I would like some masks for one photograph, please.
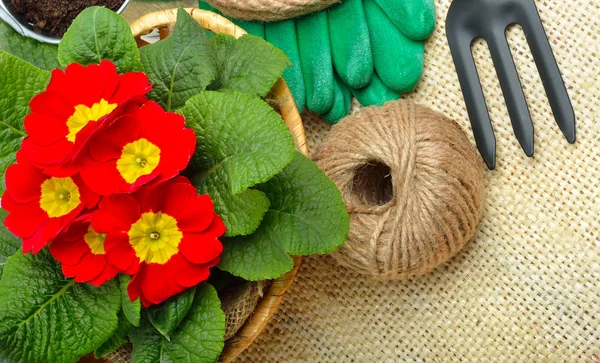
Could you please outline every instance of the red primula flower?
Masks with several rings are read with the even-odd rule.
[[[25,155],[23,151],[18,151],[17,156],[17,164],[10,165],[5,173],[6,190],[1,200],[2,208],[10,213],[5,220],[5,226],[14,234],[23,239],[23,252],[30,252],[37,253],[50,242],[78,216],[84,208],[92,208],[97,204],[99,196],[87,188],[78,175],[71,177],[60,178],[47,176],[31,165],[30,161]]]
[[[141,73],[129,73],[119,76],[113,63],[103,60],[99,65],[90,65],[86,67],[74,63],[68,66],[65,71],[56,68],[52,73],[51,80],[46,90],[33,98],[30,103],[31,113],[24,119],[25,127],[29,136],[22,146],[31,155],[34,165],[55,176],[70,176],[76,173],[76,168],[71,164],[93,134],[99,130],[108,127],[129,103],[140,104],[146,101],[145,94],[150,91],[147,75]]]
[[[104,242],[106,234],[97,233],[92,229],[90,219],[91,219],[89,214],[75,220],[66,231],[62,232],[49,247],[50,252],[62,265],[63,274],[67,277],[71,278],[75,278],[75,282],[81,283],[90,282],[92,285],[99,286],[116,276],[119,272],[117,268],[108,262],[104,247]]]
[[[135,274],[128,287],[129,297],[133,300],[139,297],[145,307],[159,303],[207,279],[210,273],[209,269],[218,264],[223,247],[218,238],[224,234],[225,227],[221,219],[214,211],[211,197],[204,195],[198,196],[196,190],[185,177],[179,177],[173,180],[151,187],[145,186],[133,195],[124,194],[112,195],[103,199],[98,210],[92,214],[92,225],[95,230],[106,234],[105,247],[109,261],[126,273]]]
[[[132,193],[148,182],[160,182],[173,178],[187,166],[195,148],[196,138],[193,130],[185,128],[185,122],[183,116],[173,113],[165,112],[159,104],[150,101],[140,107],[132,107],[110,127],[95,135],[89,144],[89,156],[82,162],[81,175],[85,183],[93,190],[102,195],[108,195],[118,193]]]

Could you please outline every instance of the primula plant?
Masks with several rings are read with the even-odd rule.
[[[106,9],[92,6],[79,15],[57,48],[21,38],[0,22],[0,171],[3,175],[0,241],[0,362],[72,362],[93,351],[97,357],[110,353],[130,340],[133,344],[132,362],[209,362],[217,360],[224,345],[225,321],[217,291],[233,279],[254,281],[276,278],[293,269],[292,255],[326,254],[338,248],[347,236],[349,219],[339,192],[310,159],[295,151],[294,142],[282,118],[263,100],[290,62],[282,52],[258,38],[208,34],[186,11],[181,10],[172,36],[139,49],[124,19]]]

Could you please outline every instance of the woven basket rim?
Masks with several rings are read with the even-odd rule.
[[[274,280],[270,288],[260,300],[255,310],[243,326],[237,333],[235,337],[228,341],[220,357],[220,361],[229,363],[250,346],[266,327],[269,321],[278,309],[288,289],[292,284],[296,275],[302,258],[295,256],[293,270]],[[280,78],[271,91],[271,94],[275,99],[279,107],[281,114],[293,137],[297,150],[308,156],[308,150],[305,132],[301,117],[298,111],[290,90],[284,80]],[[140,45],[140,37],[147,34],[156,29],[166,28],[176,22],[177,8],[149,13],[139,18],[130,25],[133,34]],[[243,29],[237,26],[227,19],[215,13],[195,8],[184,8],[204,28],[217,33],[226,33],[238,38],[247,33]]]

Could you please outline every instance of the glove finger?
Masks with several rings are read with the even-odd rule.
[[[376,4],[375,0],[364,0],[365,13],[369,27],[375,67],[375,69],[381,80],[386,86],[394,91],[402,93],[414,89],[421,77],[423,69],[424,57],[424,43],[421,41],[415,41],[408,38],[395,27],[380,7]]]
[[[424,40],[430,36],[434,29],[435,25],[435,17],[436,17],[434,0],[375,0],[380,7],[387,15],[395,26],[410,39],[417,40]]]
[[[369,35],[369,30],[365,17],[362,0],[345,0],[344,2],[329,9],[329,26],[331,30],[330,34],[333,62],[335,69],[343,81],[349,86],[353,88],[361,88],[367,86],[373,73],[373,60]]]
[[[335,75],[335,90],[334,105],[330,111],[322,115],[322,119],[331,125],[334,125],[347,115],[349,114],[351,108],[352,100],[351,90],[347,87],[337,75]]]
[[[259,21],[247,21],[235,19],[229,17],[223,14],[217,9],[213,7],[209,4],[202,0],[199,0],[199,8],[203,10],[211,11],[224,17],[231,21],[236,25],[244,30],[249,34],[254,35],[265,39],[265,32],[264,23]]]
[[[374,105],[381,106],[389,101],[400,99],[400,94],[390,89],[384,84],[375,72],[369,85],[361,89],[353,89],[352,93],[363,107],[374,106]]]
[[[265,39],[272,44],[284,51],[292,63],[292,66],[287,68],[283,74],[283,76],[289,87],[296,103],[299,112],[302,113],[306,103],[306,92],[298,47],[295,20],[284,20],[284,21],[268,23],[265,24]]]
[[[320,12],[298,19],[297,22],[297,34],[301,65],[303,73],[306,90],[306,103],[308,108],[313,112],[319,114],[325,113],[333,107],[334,97],[334,79],[327,13],[325,12]]]

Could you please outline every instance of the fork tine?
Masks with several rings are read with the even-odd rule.
[[[487,41],[500,83],[516,137],[527,156],[531,157],[534,153],[534,127],[517,70],[504,32],[490,32]]]
[[[576,118],[572,104],[552,49],[547,37],[536,6],[533,0],[523,3],[525,11],[521,13],[522,18],[520,22],[523,28],[547,94],[556,121],[569,143],[574,143],[576,140]]]
[[[479,77],[473,57],[471,49],[471,43],[459,41],[457,36],[448,36],[449,45],[452,50],[452,54],[468,112],[477,146],[486,164],[490,170],[495,169],[496,161],[496,141],[485,99],[481,86]],[[449,34],[456,30],[449,27]]]

